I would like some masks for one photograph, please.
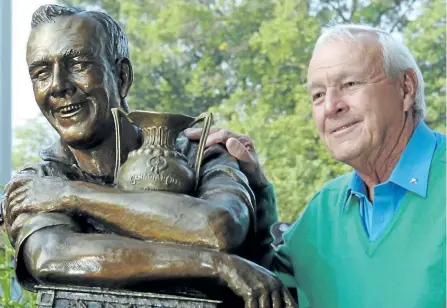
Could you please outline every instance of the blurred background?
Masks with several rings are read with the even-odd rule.
[[[389,31],[409,47],[421,68],[425,80],[428,115],[426,122],[430,128],[446,133],[446,0],[309,0],[305,1],[289,0],[62,0],[58,1],[26,0],[0,0],[2,38],[0,52],[3,65],[0,72],[0,128],[1,140],[0,161],[11,160],[11,172],[27,163],[39,160],[39,151],[57,138],[56,134],[41,115],[34,100],[25,57],[32,13],[42,4],[57,3],[104,11],[120,22],[129,37],[131,58],[134,69],[134,83],[130,91],[129,103],[131,108],[178,112],[196,116],[207,109],[215,114],[215,124],[250,136],[254,139],[258,154],[269,178],[275,184],[281,221],[291,222],[296,219],[315,192],[328,180],[348,171],[348,167],[333,161],[319,141],[311,116],[310,100],[306,90],[306,71],[314,43],[322,27],[333,22],[353,22],[376,26]],[[7,302],[15,308],[30,304],[25,297],[20,305],[16,300]],[[4,272],[9,268],[8,258],[4,259]],[[0,179],[10,178],[8,173]],[[11,287],[5,284],[3,290]]]

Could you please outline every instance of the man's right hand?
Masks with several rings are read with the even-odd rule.
[[[218,127],[212,127],[209,132],[206,143],[206,147],[210,147],[211,145],[220,143],[226,146],[229,153],[237,159],[238,159],[241,170],[247,177],[252,188],[256,189],[263,188],[268,185],[268,181],[261,166],[259,164],[255,150],[254,144],[250,137],[232,132]],[[184,131],[185,136],[191,140],[200,140],[201,135],[203,130],[200,128],[189,128]]]
[[[218,277],[225,281],[230,289],[244,300],[245,304],[245,308],[277,308],[284,307],[286,308],[297,307],[297,305],[287,289],[274,274],[266,269],[251,262],[234,255],[223,254],[219,254],[215,259]]]

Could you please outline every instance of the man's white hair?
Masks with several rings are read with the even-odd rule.
[[[416,119],[424,119],[426,115],[426,107],[424,91],[424,82],[422,73],[409,49],[401,42],[395,38],[389,33],[383,30],[371,26],[351,24],[336,24],[324,28],[314,47],[313,54],[322,45],[328,41],[348,38],[356,41],[356,35],[363,33],[371,33],[376,35],[382,51],[382,67],[387,78],[394,78],[402,75],[406,70],[411,69],[416,73],[418,84],[416,91],[415,102],[413,108],[415,113]]]

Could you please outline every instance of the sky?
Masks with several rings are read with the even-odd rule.
[[[12,123],[13,127],[25,124],[29,120],[36,117],[40,112],[35,102],[30,79],[28,72],[26,61],[26,45],[30,30],[32,13],[41,5],[46,4],[52,4],[56,1],[48,0],[26,0],[12,1],[12,2],[12,79]]]

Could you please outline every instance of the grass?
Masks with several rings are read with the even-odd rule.
[[[5,232],[0,231],[0,284],[1,290],[0,307],[11,308],[36,308],[35,302],[36,294],[22,289],[18,297],[17,295],[17,284],[14,283],[15,275],[12,265],[13,255],[14,257],[14,251],[10,245],[9,241]]]
[[[15,281],[15,273],[13,267],[13,263],[14,251],[10,244],[7,234],[0,228],[0,307],[11,308],[35,308],[36,306],[35,302],[36,294],[20,288]],[[4,187],[0,185],[0,198]]]

